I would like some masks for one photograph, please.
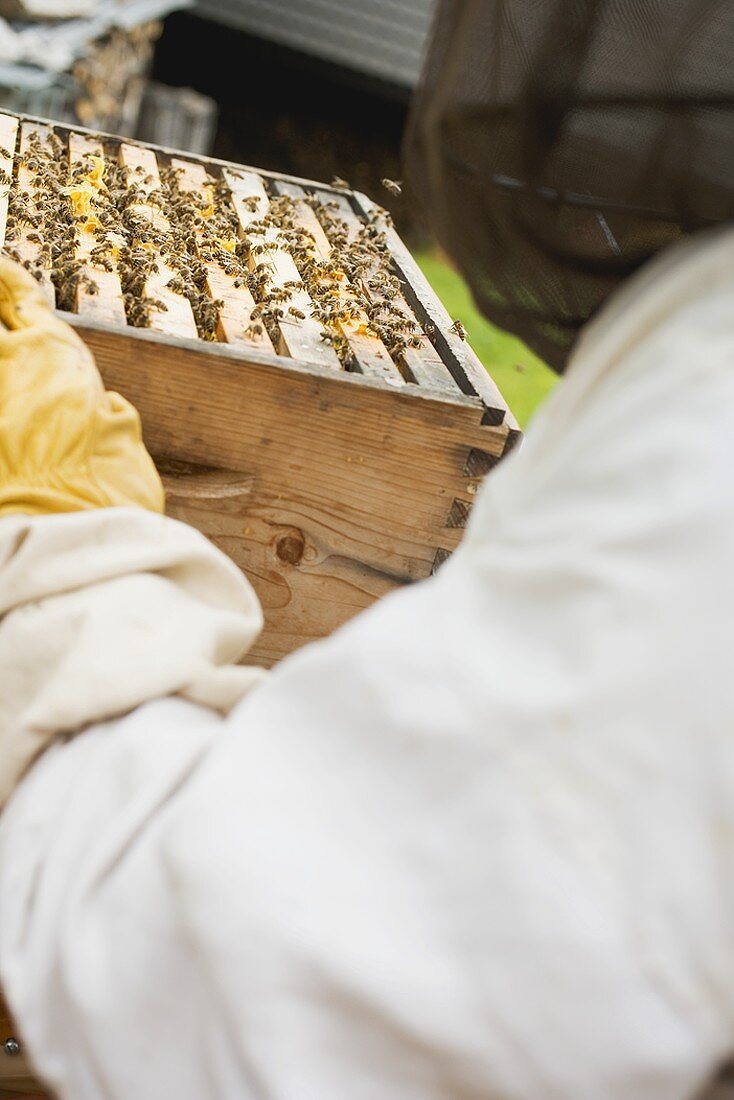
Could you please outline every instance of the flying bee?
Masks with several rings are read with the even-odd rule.
[[[461,340],[466,340],[467,337],[466,330],[463,324],[460,320],[455,320],[448,331],[458,336]]]
[[[381,182],[384,188],[393,196],[399,196],[402,192],[402,181],[398,181],[387,178],[383,178]]]

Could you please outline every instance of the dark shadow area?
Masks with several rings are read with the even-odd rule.
[[[406,91],[362,78],[352,72],[185,13],[169,17],[156,55],[155,78],[167,84],[192,87],[218,101],[220,116],[214,151],[216,157],[327,182],[337,175],[390,210],[401,232],[415,245],[423,238],[423,227],[407,195],[392,196],[381,183],[382,178],[401,179],[400,147],[408,110]]]

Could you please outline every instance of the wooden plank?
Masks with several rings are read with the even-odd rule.
[[[236,286],[237,277],[226,272],[221,264],[207,261],[205,265],[207,273],[207,290],[213,301],[219,301],[223,303],[218,315],[217,330],[217,339],[230,344],[259,347],[264,350],[273,350],[271,340],[262,324],[253,324],[251,314],[257,306],[248,286]],[[202,198],[206,197],[208,174],[203,166],[187,160],[173,159],[171,165],[177,175],[177,181],[179,189]],[[197,253],[204,238],[204,231],[202,227],[197,233]]]
[[[99,329],[72,315],[72,323],[95,355],[106,384],[131,399],[141,412],[145,439],[153,455],[217,470],[241,471],[251,482],[214,492],[193,483],[171,503],[174,514],[198,525],[251,577],[266,610],[266,628],[254,651],[256,660],[270,664],[308,640],[326,635],[381,595],[404,583],[430,575],[438,548],[454,549],[462,531],[445,527],[455,499],[472,499],[476,480],[464,472],[472,444],[481,435],[483,447],[499,456],[505,447],[506,429],[479,428],[484,407],[476,398],[440,396],[413,386],[387,387],[361,375],[330,370],[252,351],[245,361],[240,351],[219,343],[188,344],[138,329]]]
[[[349,283],[345,274],[341,272],[341,278],[331,277],[330,284],[340,297],[336,298],[339,307],[347,307],[350,312],[349,320],[337,321],[337,327],[347,341],[359,371],[393,385],[404,385],[404,379],[384,344],[370,329],[369,318],[359,303],[356,293]],[[298,184],[279,183],[275,186],[279,194],[286,195],[293,200],[293,217],[297,225],[311,235],[313,242],[312,254],[323,260],[328,260],[332,251],[331,244],[311,205],[305,201],[306,193]]]
[[[277,307],[285,314],[277,320],[280,339],[277,351],[297,359],[320,364],[338,371],[342,371],[342,365],[334,349],[324,337],[329,335],[319,321],[312,316],[313,303],[304,286],[300,274],[291,254],[280,243],[277,229],[273,226],[267,229],[264,234],[254,233],[251,227],[265,215],[269,206],[269,199],[261,177],[255,173],[226,171],[224,174],[238,219],[241,235],[255,251],[251,252],[249,262],[252,271],[260,271],[267,280],[266,291],[281,291],[291,284],[289,298]]]
[[[0,114],[0,248],[4,245],[5,241],[9,198],[12,182],[15,151],[19,121],[16,117]]]
[[[306,201],[306,191],[302,185],[288,181],[276,181],[274,185],[275,190],[278,195],[286,195],[292,199],[295,218],[300,226],[312,235],[316,253],[323,257],[328,257],[331,251],[331,245],[318,218],[315,213],[311,204]]]
[[[36,200],[39,193],[38,180],[38,169],[29,167],[26,161],[35,145],[34,138],[38,139],[45,155],[47,150],[49,158],[54,155],[53,150],[49,143],[51,132],[50,128],[42,123],[30,122],[23,122],[21,126],[20,148],[21,158],[18,164],[16,176],[18,196],[32,215],[40,215]],[[50,268],[41,258],[43,226],[35,227],[20,219],[14,230],[14,239],[9,247],[10,255],[16,254],[20,261],[31,265],[32,270],[38,273],[40,285],[50,304],[55,305],[55,289],[52,281]]]
[[[31,1075],[14,1078],[0,1081],[0,1100],[54,1100],[53,1095],[49,1092],[42,1091],[42,1084]]]
[[[407,346],[402,353],[408,373],[417,384],[446,393],[456,392],[458,387],[451,373],[434,347],[402,294],[398,293],[390,297],[390,304],[414,324],[416,346]],[[320,189],[315,193],[323,203],[333,204],[335,216],[345,223],[350,241],[356,239],[366,224],[354,210],[346,194],[330,194]],[[363,291],[374,303],[385,301],[385,296],[379,286],[373,284],[382,274],[381,266],[377,262],[363,280]]]
[[[23,1093],[27,1094],[36,1091],[40,1087],[33,1077],[30,1065],[21,1045],[19,1053],[11,1055],[7,1054],[4,1049],[5,1042],[12,1038],[18,1041],[18,1031],[10,1016],[9,1011],[0,996],[0,1097],[4,1089],[13,1094]]]
[[[433,338],[451,368],[451,374],[459,384],[465,379],[470,385],[462,387],[464,391],[476,393],[487,406],[486,423],[499,424],[507,420],[508,425],[517,432],[518,426],[498,388],[488,372],[466,341],[450,330],[454,322],[433,290],[419,266],[389,221],[379,217],[378,207],[365,195],[355,192],[354,198],[365,217],[378,219],[380,228],[384,231],[393,260],[402,276],[403,287],[420,323],[433,329]]]
[[[118,271],[107,271],[92,259],[91,252],[100,244],[92,229],[95,201],[92,192],[89,222],[78,222],[75,255],[83,264],[76,290],[76,309],[80,315],[105,323],[126,325],[126,318],[122,287]],[[91,157],[104,159],[104,151],[101,141],[82,134],[70,133],[68,141],[69,163],[71,169],[81,166],[95,167]],[[91,193],[95,188],[90,184]]]
[[[167,284],[178,275],[161,254],[160,247],[153,242],[148,247],[155,260],[157,269],[151,273],[145,284],[145,295],[162,303],[165,309],[152,311],[150,328],[155,331],[179,337],[193,339],[199,336],[190,303],[187,298],[171,289]],[[155,154],[150,148],[122,143],[120,147],[120,161],[128,170],[128,183],[140,189],[146,197],[162,186]],[[143,199],[131,205],[131,212],[138,215],[148,223],[156,236],[170,235],[170,223],[161,210],[154,204]]]

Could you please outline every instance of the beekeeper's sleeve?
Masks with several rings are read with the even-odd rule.
[[[433,580],[388,597],[331,638],[293,655],[225,718],[183,699],[159,699],[47,750],[16,790],[0,822],[0,972],[31,1056],[63,1100],[490,1100],[690,1100],[731,1050],[734,1035],[734,684],[731,637],[734,609],[734,234],[730,232],[660,259],[613,302],[587,333],[569,375],[530,430],[524,448],[489,476],[462,547]]]

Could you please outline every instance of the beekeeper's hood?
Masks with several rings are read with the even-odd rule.
[[[438,237],[467,278],[480,308],[491,320],[518,334],[561,371],[580,328],[621,281],[657,251],[684,235],[734,217],[734,3],[724,0],[441,0],[408,140],[410,180],[427,205]]]

